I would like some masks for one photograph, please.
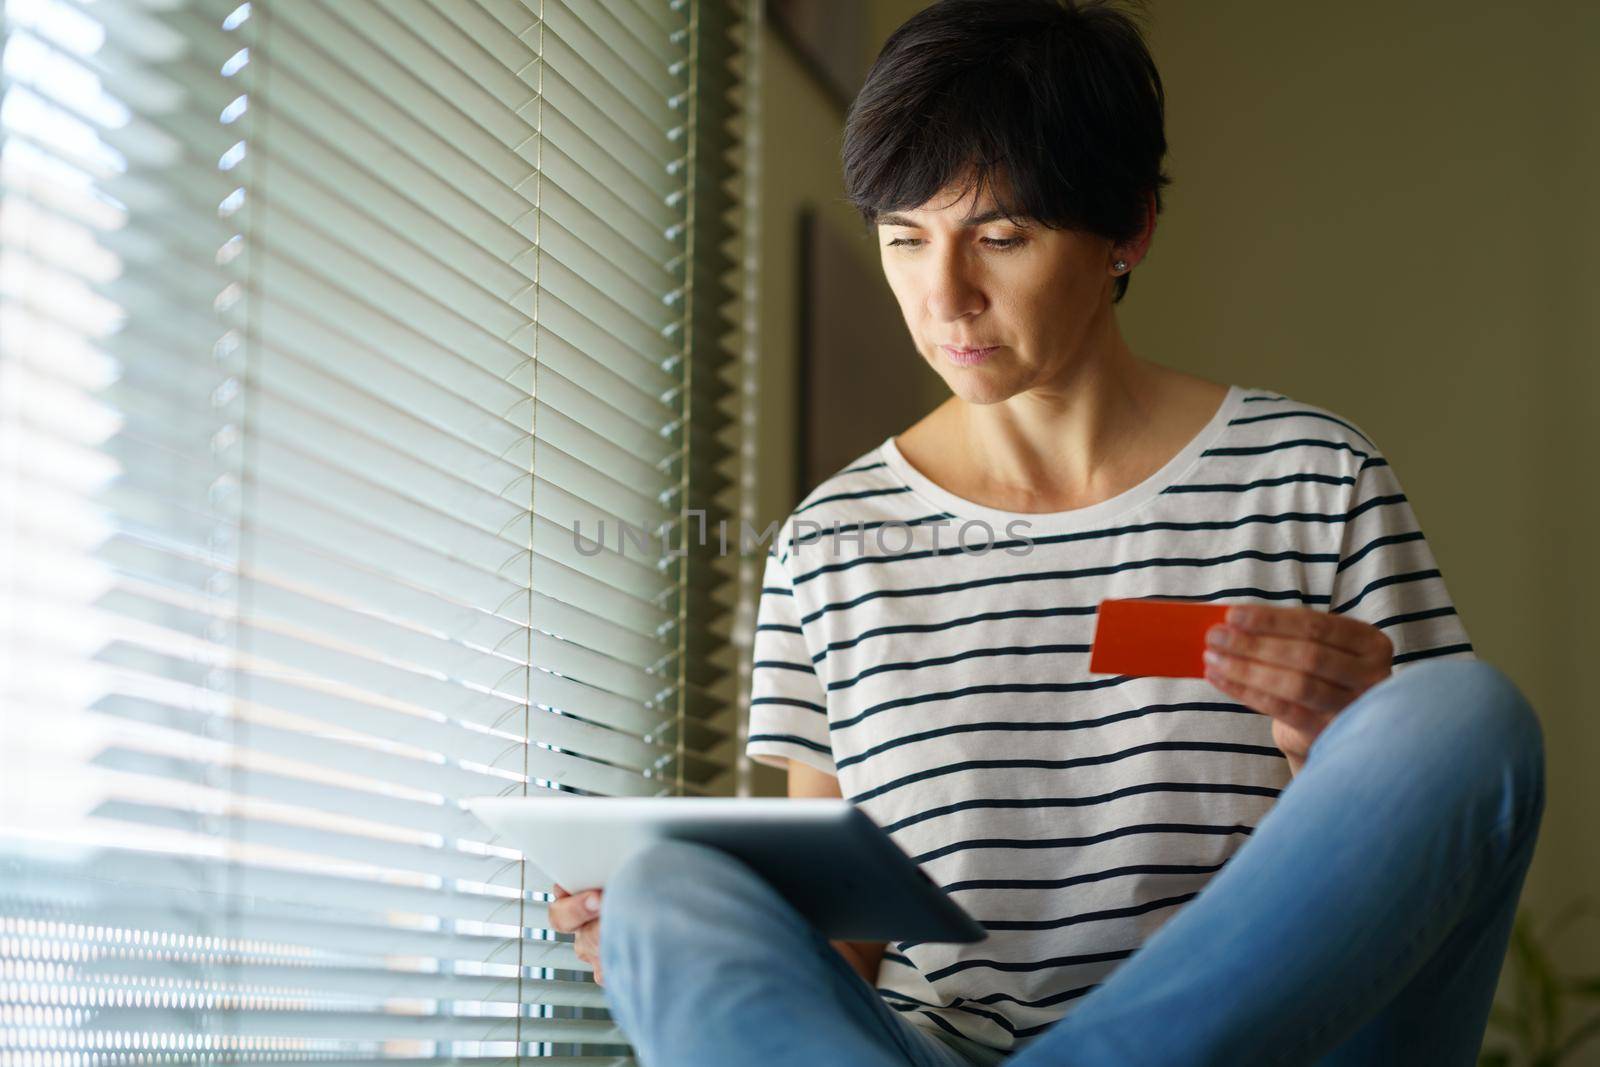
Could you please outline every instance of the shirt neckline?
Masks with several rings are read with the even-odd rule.
[[[918,496],[959,520],[981,520],[992,528],[994,538],[1006,538],[1008,522],[1026,522],[1012,536],[1080,530],[1127,516],[1178,482],[1227,429],[1246,392],[1232,383],[1210,420],[1166,464],[1136,485],[1108,499],[1085,507],[1045,513],[1014,512],[984,506],[948,491],[925,476],[905,459],[891,433],[878,448],[885,464]]]

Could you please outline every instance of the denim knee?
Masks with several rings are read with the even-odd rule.
[[[668,902],[677,897],[692,897],[728,885],[728,878],[739,878],[739,872],[749,872],[746,866],[721,849],[688,841],[666,839],[652,842],[630,856],[606,884],[605,901],[609,904]]]
[[[1501,765],[1525,770],[1530,785],[1543,780],[1543,730],[1534,710],[1514,682],[1490,662],[1475,660],[1446,660],[1420,664],[1403,673],[1400,681],[1430,688],[1436,695],[1423,703],[1437,712],[1434,725],[1455,745],[1487,755]]]
[[[656,840],[632,856],[609,880],[602,896],[602,961],[608,945],[619,949],[629,942],[644,938],[658,949],[677,935],[695,939],[703,933],[704,924],[731,913],[730,900],[745,889],[747,880],[759,878],[746,865],[719,849],[689,841]]]
[[[1535,830],[1542,817],[1545,801],[1545,756],[1542,726],[1534,709],[1513,681],[1493,665],[1481,660],[1459,663],[1466,684],[1473,687],[1481,699],[1467,704],[1474,710],[1468,727],[1476,731],[1482,745],[1493,745],[1499,754],[1494,766],[1514,796],[1516,823],[1530,831]]]
[[[1396,754],[1422,774],[1429,765],[1439,772],[1440,783],[1459,783],[1468,788],[1487,787],[1506,790],[1519,824],[1536,823],[1544,805],[1544,743],[1539,717],[1513,681],[1492,664],[1475,658],[1422,662],[1397,673],[1366,692],[1330,724],[1322,736],[1366,732],[1370,752]]]

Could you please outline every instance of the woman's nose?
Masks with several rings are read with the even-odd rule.
[[[928,313],[938,322],[950,322],[981,311],[987,306],[983,290],[967,268],[957,263],[939,265],[930,279],[927,300]]]

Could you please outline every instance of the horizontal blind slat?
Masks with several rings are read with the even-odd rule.
[[[545,0],[546,24],[517,3],[403,0],[240,7],[236,0],[178,0],[152,8],[127,0],[67,4],[109,27],[113,46],[78,63],[133,110],[127,125],[90,117],[82,149],[51,137],[37,147],[87,166],[92,195],[60,194],[8,164],[0,181],[79,235],[23,253],[74,282],[69,299],[38,285],[0,295],[0,325],[32,324],[122,370],[111,382],[83,354],[57,366],[0,337],[0,379],[49,402],[22,419],[0,391],[0,430],[50,465],[0,464],[0,485],[46,505],[0,524],[0,534],[73,579],[0,576],[46,626],[0,625],[0,642],[33,660],[0,688],[22,721],[0,722],[0,739],[22,744],[30,782],[58,773],[90,784],[85,794],[35,798],[80,849],[56,866],[28,861],[29,884],[0,877],[0,930],[49,914],[53,932],[12,939],[40,959],[74,941],[101,968],[66,966],[50,986],[7,987],[0,1000],[30,1013],[75,1003],[81,1028],[51,1032],[68,1048],[182,1053],[196,1032],[245,1061],[308,1040],[322,1062],[451,1061],[449,1041],[496,1055],[543,1052],[539,1042],[627,1047],[610,1020],[546,1019],[543,1006],[606,1007],[568,941],[548,936],[541,880],[455,802],[469,795],[548,792],[643,796],[721,789],[736,732],[726,663],[703,658],[726,637],[728,600],[696,592],[712,616],[688,633],[677,562],[611,548],[584,553],[572,528],[619,520],[684,535],[684,479],[728,493],[737,474],[712,461],[737,413],[737,377],[689,376],[687,199],[692,36],[685,12],[665,4],[581,5]],[[222,929],[300,955],[292,959],[221,945]],[[89,869],[111,875],[94,891],[50,899]],[[76,322],[71,302],[92,299],[103,315]],[[625,1057],[563,1056],[550,1063],[632,1062]],[[188,936],[184,956],[155,947]],[[50,737],[44,722],[87,727]]]
[[[335,870],[314,870],[283,855],[250,859],[112,845],[69,845],[54,839],[21,851],[15,844],[0,852],[0,863],[11,863],[6,900],[25,900],[32,886],[39,909],[54,905],[93,908],[118,899],[118,887],[135,890],[143,901],[167,901],[175,910],[196,916],[217,915],[230,901],[241,910],[287,917],[310,911],[348,926],[372,925],[408,916],[407,922],[428,918],[476,923],[503,922],[519,914],[525,927],[548,928],[547,903],[540,898],[552,890],[529,878],[527,888],[496,886],[345,865]],[[353,955],[385,955],[383,944],[371,941],[356,944]],[[552,797],[568,795],[534,786],[528,795]]]

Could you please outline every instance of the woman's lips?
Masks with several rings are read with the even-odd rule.
[[[949,346],[941,345],[950,360],[958,365],[969,366],[984,362],[994,352],[1001,346],[971,349],[966,349]]]

